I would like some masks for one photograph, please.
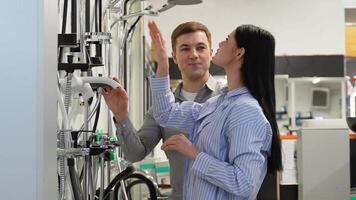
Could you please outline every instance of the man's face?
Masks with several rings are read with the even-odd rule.
[[[201,31],[196,31],[196,32],[184,34],[179,36],[176,40],[176,46],[172,53],[173,60],[178,66],[182,74],[182,77],[187,78],[190,80],[195,80],[200,79],[206,76],[209,72],[210,63],[212,56],[212,50],[210,47],[207,36],[206,36],[205,32]]]

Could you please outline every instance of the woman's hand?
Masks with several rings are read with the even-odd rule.
[[[161,148],[161,149],[165,151],[170,150],[175,150],[177,151],[191,160],[195,160],[200,151],[196,146],[192,144],[188,138],[186,138],[184,134],[180,134],[178,135],[174,135],[172,136],[164,142]]]
[[[168,76],[169,72],[169,64],[166,47],[165,46],[165,42],[163,37],[157,25],[154,21],[149,21],[148,23],[148,27],[150,31],[151,41],[152,55],[156,60],[158,65],[156,75],[156,77],[159,77]]]
[[[114,116],[116,121],[119,122],[121,121],[128,116],[128,96],[126,92],[123,88],[119,87],[117,88],[105,88],[104,91],[103,96],[108,107],[112,112]],[[113,79],[118,82],[119,82],[117,78],[114,77]]]

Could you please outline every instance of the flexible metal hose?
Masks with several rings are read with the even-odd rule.
[[[65,178],[66,180],[65,171],[65,157],[62,157],[62,155],[59,159],[59,189],[60,199],[64,199],[65,197]],[[68,73],[66,83],[65,94],[64,105],[66,113],[67,114],[68,112],[71,99],[71,89],[72,73]],[[59,134],[59,148],[61,149],[65,149],[65,132],[63,131],[62,130]],[[67,129],[70,127],[65,127],[63,128]]]
[[[66,81],[65,96],[64,104],[67,114],[68,112],[71,100],[71,86],[73,74],[72,73],[68,73]]]

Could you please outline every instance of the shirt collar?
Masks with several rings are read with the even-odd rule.
[[[218,84],[217,81],[213,76],[209,75],[209,79],[207,81],[205,85],[212,91],[215,92],[217,89],[216,85]]]
[[[228,87],[223,87],[225,88],[221,89],[220,93],[223,95],[226,95],[227,99],[228,98],[236,96],[241,95],[248,93],[249,93],[249,92],[248,88],[247,88],[243,86],[244,87],[240,87],[230,91],[229,92]]]
[[[206,86],[207,88],[213,92],[214,92],[218,90],[217,86],[218,82],[217,81],[213,76],[209,75],[209,79],[207,81],[199,91],[198,89],[198,93]],[[174,93],[175,98],[179,98],[181,97],[180,93],[181,95],[182,85],[183,85],[181,81],[176,88],[174,92]]]

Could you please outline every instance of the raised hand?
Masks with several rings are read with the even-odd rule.
[[[119,87],[117,88],[105,88],[103,94],[103,96],[108,107],[112,112],[114,116],[116,121],[119,122],[123,120],[124,118],[128,116],[128,96],[126,92],[123,88]],[[117,78],[114,77],[113,79],[118,82],[119,82]]]
[[[156,59],[158,66],[156,74],[157,77],[167,76],[169,73],[169,64],[167,52],[165,45],[165,41],[157,25],[154,21],[149,21],[148,23],[148,27],[150,31],[151,41],[151,46],[153,50],[152,53],[153,55]]]
[[[200,150],[194,145],[191,142],[184,134],[181,134],[177,135],[173,135],[162,144],[161,149],[165,151],[171,150],[175,150],[177,151],[191,160],[195,160],[197,156],[200,152]]]

